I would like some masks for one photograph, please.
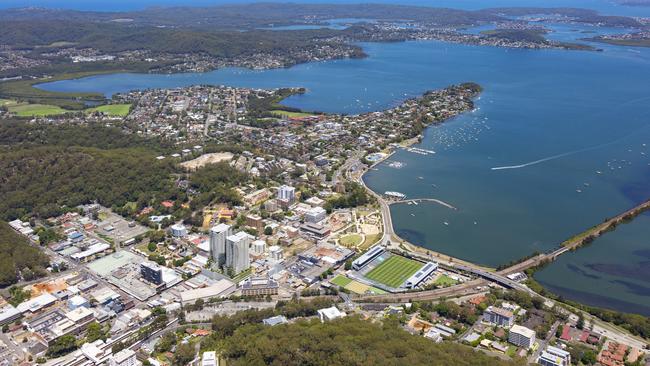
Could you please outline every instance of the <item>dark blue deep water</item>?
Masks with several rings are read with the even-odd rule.
[[[436,204],[402,205],[392,207],[396,231],[406,239],[433,250],[488,265],[502,264],[537,251],[548,251],[567,238],[650,197],[650,49],[601,45],[603,52],[547,50],[539,51],[469,46],[429,41],[362,45],[370,57],[362,60],[343,60],[300,65],[287,69],[263,71],[228,69],[202,74],[152,75],[120,74],[99,76],[42,85],[45,89],[63,91],[98,91],[110,94],[137,88],[174,87],[195,84],[223,84],[253,87],[305,86],[309,93],[288,99],[286,104],[310,110],[354,113],[387,108],[424,91],[466,81],[479,82],[485,89],[474,111],[427,130],[420,147],[437,152],[426,156],[399,150],[390,160],[405,163],[400,171],[383,163],[364,178],[375,191],[397,190],[411,197],[434,197],[459,208],[457,212]],[[587,247],[564,257],[541,272],[538,279],[561,295],[597,305],[650,315],[650,276],[634,276],[648,271],[650,221],[644,219],[616,230]],[[558,25],[552,37],[564,40],[581,38],[580,29]],[[599,31],[620,32],[612,29]]]

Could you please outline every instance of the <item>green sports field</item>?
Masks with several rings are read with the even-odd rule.
[[[115,116],[123,117],[127,116],[130,110],[131,104],[107,104],[109,105],[104,105],[84,110],[88,113],[96,112],[102,112],[108,115]]]
[[[396,288],[403,284],[403,282],[418,271],[423,265],[422,263],[399,256],[394,255],[373,269],[364,276],[367,278],[391,287]]]
[[[369,293],[378,294],[384,294],[387,292],[382,290],[362,283],[351,279],[344,276],[339,275],[330,281],[330,282],[336,285],[358,294],[365,294]]]

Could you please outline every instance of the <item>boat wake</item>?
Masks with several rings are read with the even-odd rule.
[[[580,149],[559,154],[537,160],[529,162],[516,165],[493,167],[492,166],[491,170],[497,170],[518,169],[527,167],[553,160],[576,154],[589,151],[599,149],[611,145],[618,143],[632,136],[637,134],[641,131],[647,129],[650,125],[647,125],[636,130],[612,141],[593,146]]]
[[[576,151],[568,152],[552,156],[537,160],[517,165],[505,166],[496,167],[492,167],[491,170],[497,170],[516,169],[523,168],[534,165],[542,163],[548,161],[560,158],[581,152],[593,148],[587,148],[589,149],[584,149]],[[595,148],[597,147],[592,147]]]

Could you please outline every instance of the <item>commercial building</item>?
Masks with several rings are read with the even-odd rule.
[[[262,320],[264,325],[273,326],[281,324],[285,324],[288,323],[287,317],[280,315],[272,317],[268,318]]]
[[[305,214],[304,219],[305,217],[305,222],[312,223],[317,223],[325,219],[327,215],[327,213],[325,209],[321,207],[317,206],[311,209]]]
[[[510,330],[508,340],[511,343],[517,346],[529,349],[534,345],[535,341],[535,332],[528,328],[514,324]]]
[[[291,203],[295,201],[295,188],[290,186],[284,185],[280,187],[279,186],[277,198],[280,200],[285,201]]]
[[[512,312],[498,307],[491,306],[486,309],[484,313],[484,320],[490,323],[505,327],[511,327],[514,323],[514,315]]]
[[[181,302],[183,306],[193,304],[198,300],[201,299],[205,301],[211,298],[221,298],[226,297],[233,293],[236,289],[236,285],[232,282],[226,279],[218,280],[215,284],[206,287],[185,291],[180,293]]]
[[[136,353],[132,350],[127,348],[113,355],[110,361],[109,366],[137,366],[141,364],[136,357]]]
[[[317,312],[319,316],[321,322],[324,322],[334,320],[340,318],[345,317],[346,314],[342,312],[334,306],[331,306],[333,307],[318,310]]]
[[[77,261],[82,262],[89,260],[95,257],[96,255],[104,253],[110,249],[110,245],[106,243],[97,243],[92,245],[85,250],[84,251],[73,254],[69,257]]]
[[[241,287],[242,296],[258,296],[273,295],[277,295],[278,293],[279,286],[277,282],[269,278],[250,278],[245,281]]]
[[[210,231],[210,248],[213,260],[219,267],[224,266],[226,262],[226,238],[232,234],[232,230],[231,226],[221,223],[214,227]]]
[[[79,295],[76,295],[68,299],[68,309],[73,310],[80,307],[86,307],[86,308],[90,307],[90,304],[88,300],[84,297]]]
[[[537,363],[543,366],[571,366],[571,357],[570,353],[559,348],[551,346],[548,346],[540,355],[537,361]]]
[[[414,274],[409,278],[405,281],[404,286],[407,288],[412,289],[416,287],[421,283],[428,277],[438,268],[438,264],[433,262],[428,262]]]
[[[54,304],[57,300],[56,297],[48,293],[44,293],[44,294],[17,305],[17,309],[22,313],[31,312],[29,313],[34,313],[44,308]]]
[[[354,270],[359,270],[368,263],[375,258],[383,253],[384,251],[383,247],[379,246],[376,246],[371,249],[362,255],[354,261],[352,266]]]
[[[144,262],[140,264],[140,268],[141,276],[146,280],[157,285],[161,285],[163,282],[163,277],[162,268],[158,265],[152,262]]]
[[[0,326],[7,324],[8,324],[21,317],[21,312],[13,306],[10,304],[6,304],[0,308]]]
[[[330,234],[331,230],[323,225],[309,222],[308,222],[300,226],[300,230],[304,233],[317,239],[322,239],[326,237]]]
[[[250,268],[249,247],[253,237],[245,232],[242,232],[226,237],[226,266],[232,269],[235,274],[240,273],[246,269]]]

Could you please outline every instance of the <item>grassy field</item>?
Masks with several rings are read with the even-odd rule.
[[[130,110],[131,104],[109,104],[87,109],[85,111],[86,113],[101,112],[108,115],[115,116],[123,117],[127,116]]]
[[[362,240],[362,236],[358,234],[347,234],[349,235],[342,236],[339,240],[340,244],[346,247],[355,247],[360,244],[361,244]]]
[[[457,283],[458,282],[454,280],[448,276],[443,274],[436,279],[435,284],[436,285],[445,287],[453,285]]]
[[[386,293],[386,291],[367,285],[351,279],[344,276],[339,275],[332,280],[330,282],[341,287],[358,294],[365,294],[369,292],[376,294],[382,294]]]
[[[352,280],[346,277],[339,275],[330,281],[330,282],[341,287],[345,287],[351,283],[353,281]]]
[[[0,99],[0,106],[8,106],[17,104],[17,102],[13,100],[5,99]]]
[[[380,234],[374,234],[366,235],[365,240],[358,249],[363,250],[370,248],[373,245],[381,238],[382,234],[383,233],[378,233]]]
[[[314,115],[310,113],[298,112],[292,112],[281,110],[272,110],[270,112],[276,115],[285,117],[289,118],[304,117],[311,116]]]
[[[15,104],[8,104],[8,111],[15,114],[16,116],[21,117],[48,116],[59,115],[70,112],[66,110],[54,105],[36,104],[32,104],[19,103]]]
[[[417,272],[423,265],[422,263],[399,256],[394,255],[370,271],[365,277],[372,280],[386,285],[391,287],[396,288],[403,284],[403,282]]]

